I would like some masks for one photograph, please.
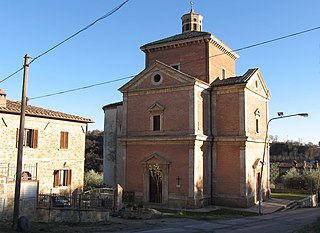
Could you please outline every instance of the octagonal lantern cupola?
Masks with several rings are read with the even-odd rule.
[[[191,3],[191,9],[189,13],[185,14],[181,17],[182,21],[182,32],[198,31],[202,31],[202,22],[203,18],[201,14],[195,13],[195,12],[193,8],[193,3]]]

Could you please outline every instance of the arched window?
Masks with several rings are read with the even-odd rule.
[[[21,174],[21,179],[24,180],[31,180],[32,178],[32,177],[31,173],[27,171],[23,171]]]
[[[259,109],[256,109],[255,114],[255,131],[257,134],[260,133],[260,114],[261,116],[260,111]]]

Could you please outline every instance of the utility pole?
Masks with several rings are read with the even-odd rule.
[[[23,79],[22,94],[21,103],[20,122],[19,133],[18,148],[17,159],[16,172],[15,193],[14,204],[13,223],[13,227],[14,229],[18,229],[18,223],[20,206],[20,202],[21,180],[22,167],[23,147],[24,137],[25,117],[25,113],[27,98],[26,100],[27,84],[28,79],[29,61],[29,57],[27,53],[24,58],[24,68]]]

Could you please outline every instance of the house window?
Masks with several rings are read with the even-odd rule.
[[[23,146],[26,147],[33,148],[37,148],[38,146],[38,130],[32,129],[25,129],[24,131]],[[17,129],[17,146],[18,148],[19,134],[19,129]]]
[[[160,131],[161,127],[160,123],[161,121],[160,115],[154,115],[153,118],[153,131]]]
[[[64,131],[60,132],[60,149],[68,149],[68,132],[62,132]]]
[[[63,169],[59,170],[55,170],[54,173],[54,183],[53,185],[54,187],[67,186],[71,185],[71,170],[66,169]]]

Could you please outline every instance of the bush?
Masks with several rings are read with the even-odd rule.
[[[104,187],[103,178],[103,174],[101,173],[96,172],[93,170],[89,170],[91,171],[85,172],[84,177],[84,191],[92,190],[92,189],[96,188],[100,188]]]
[[[304,170],[303,175],[305,178],[305,185],[308,190],[315,191],[319,188],[320,176],[320,170],[316,169],[317,170],[312,169],[310,170]]]
[[[283,177],[283,182],[285,187],[289,189],[305,189],[305,182],[303,177],[300,173],[296,168],[291,168]]]
[[[302,173],[301,173],[295,168],[291,168],[283,177],[283,182],[285,187],[291,189],[301,189],[305,190],[314,191],[318,189],[320,184],[320,170],[316,169],[304,169]]]

